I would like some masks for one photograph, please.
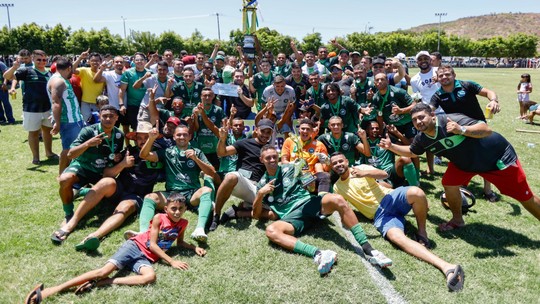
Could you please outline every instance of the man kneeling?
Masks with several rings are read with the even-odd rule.
[[[329,273],[337,258],[337,253],[330,250],[320,250],[316,247],[302,242],[295,237],[322,218],[337,210],[341,218],[343,225],[350,230],[369,258],[370,263],[382,267],[392,266],[392,261],[381,252],[373,249],[368,240],[354,213],[345,200],[340,195],[328,194],[322,196],[311,196],[308,191],[303,188],[300,179],[295,173],[294,164],[278,165],[279,157],[275,147],[266,144],[261,150],[261,161],[264,165],[266,170],[258,185],[258,189],[253,205],[253,217],[259,219],[263,209],[263,203],[269,206],[279,219],[267,227],[266,234],[270,241],[284,248],[313,258],[318,265],[318,270],[321,275]]]

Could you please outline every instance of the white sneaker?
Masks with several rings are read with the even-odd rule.
[[[387,257],[381,252],[377,250],[372,250],[372,256],[367,260],[373,265],[381,267],[379,268],[384,268],[392,266],[392,260]]]
[[[333,251],[329,250],[322,250],[314,259],[315,263],[318,264],[318,270],[321,275],[327,274],[331,271],[332,267],[337,260],[337,253]]]
[[[139,233],[132,230],[128,230],[124,232],[124,239],[127,240],[131,239],[133,237],[137,236],[138,234]]]
[[[201,242],[206,243],[208,238],[208,237],[205,233],[204,228],[200,227],[198,228],[196,228],[191,235],[191,238],[197,241],[197,242]]]

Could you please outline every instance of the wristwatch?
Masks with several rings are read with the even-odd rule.
[[[462,135],[464,135],[466,131],[466,130],[465,126],[460,126],[461,134]]]
[[[383,116],[383,112],[382,111],[378,111],[377,114],[379,116]]]

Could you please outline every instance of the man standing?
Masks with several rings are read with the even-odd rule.
[[[343,130],[346,132],[356,133],[358,130],[359,118],[359,114],[362,110],[349,96],[343,96],[338,83],[333,82],[324,86],[325,95],[324,93],[325,100],[321,108],[321,125],[326,129],[329,123],[329,119],[334,116],[338,116],[342,118],[343,126]]]
[[[9,101],[9,96],[8,92],[10,87],[8,80],[3,77],[4,72],[8,70],[7,66],[2,62],[0,60],[0,81],[1,85],[0,96],[0,124],[15,124],[15,119],[13,116],[13,112],[12,107]]]
[[[245,79],[243,71],[238,69],[233,72],[234,85],[237,85],[238,87],[237,91],[238,97],[227,96],[223,96],[223,101],[227,106],[227,115],[230,116],[232,107],[235,107],[237,111],[236,112],[235,117],[243,119],[254,119],[255,115],[251,109],[254,104],[253,96],[250,91],[248,87],[244,83]]]
[[[104,84],[94,82],[94,77],[98,70],[102,62],[102,56],[98,53],[93,53],[89,54],[89,49],[81,54],[73,64],[73,74],[78,75],[81,80],[82,95],[81,106],[81,112],[86,122],[89,119],[93,112],[97,112],[98,110],[96,103],[97,96],[102,95]],[[85,67],[79,68],[79,64],[84,58],[89,60],[90,67]]]
[[[145,88],[141,87],[137,89],[134,87],[134,83],[151,71],[145,70],[146,58],[143,53],[137,52],[134,57],[135,67],[126,70],[122,75],[120,88],[118,93],[119,97],[119,105],[121,114],[125,115],[130,126],[133,130],[137,130],[137,118],[141,102],[146,92]]]
[[[154,123],[155,121],[150,121],[149,110],[149,105],[150,91],[153,90],[154,98],[157,99],[171,95],[171,89],[174,85],[174,81],[172,78],[168,78],[168,64],[164,61],[159,61],[156,65],[157,74],[151,74],[148,72],[141,78],[136,81],[133,85],[134,89],[144,88],[146,92],[141,102],[137,118],[138,122],[143,121]],[[161,108],[165,105],[159,104]]]
[[[328,128],[331,133],[324,133],[317,139],[324,144],[328,152],[328,156],[336,152],[341,152],[346,156],[350,164],[353,165],[358,158],[355,156],[359,153],[368,157],[370,152],[369,145],[367,140],[366,133],[363,129],[359,129],[358,135],[350,132],[345,132],[343,128],[343,121],[341,117],[337,116],[332,116],[328,121]]]
[[[422,103],[415,105],[411,112],[414,125],[420,132],[409,146],[403,146],[393,145],[388,137],[381,140],[381,147],[388,149],[397,154],[409,157],[416,157],[428,150],[432,151],[435,155],[444,156],[450,160],[442,181],[452,215],[451,220],[438,226],[441,231],[446,231],[460,228],[465,226],[462,214],[462,205],[460,187],[468,184],[472,177],[479,175],[494,184],[501,192],[517,200],[533,215],[540,221],[540,198],[531,191],[524,172],[515,151],[509,142],[501,135],[491,130],[486,123],[465,115],[456,113],[436,116],[431,107]],[[444,71],[439,74],[439,80],[448,78]],[[440,84],[444,86],[444,81]]]
[[[374,220],[374,224],[382,236],[406,252],[419,259],[433,265],[445,274],[448,288],[453,291],[460,291],[463,287],[465,275],[461,266],[448,263],[429,251],[430,245],[426,229],[426,221],[428,209],[428,201],[423,191],[417,187],[400,187],[394,190],[380,186],[377,180],[388,176],[385,171],[366,165],[350,168],[346,157],[340,153],[336,153],[331,156],[332,169],[339,177],[333,188],[335,193],[341,195],[366,217]],[[415,236],[416,241],[410,239],[404,234],[405,224],[405,217],[412,208],[419,229]]]
[[[391,266],[393,262],[381,252],[374,249],[367,240],[367,236],[358,222],[356,216],[345,200],[339,195],[328,193],[322,196],[311,196],[302,186],[300,179],[296,176],[294,165],[290,164],[278,165],[279,158],[275,147],[267,145],[261,149],[260,159],[264,166],[266,171],[257,186],[258,191],[253,204],[253,217],[259,219],[263,209],[263,204],[269,205],[277,220],[266,228],[266,235],[271,242],[285,249],[313,258],[321,275],[329,273],[337,259],[337,253],[330,250],[320,250],[316,247],[298,240],[297,236],[323,218],[330,215],[336,211],[339,213],[343,226],[350,229],[355,239],[360,245],[372,264],[384,268]]]
[[[271,85],[274,81],[274,74],[270,71],[271,65],[267,59],[263,59],[260,64],[261,72],[256,73],[250,80],[250,89],[253,94],[257,93],[257,112],[260,112],[263,107],[265,106],[265,102],[263,98],[263,93],[265,89]]]
[[[289,104],[295,104],[296,100],[296,95],[294,90],[291,86],[287,85],[284,77],[279,75],[274,78],[272,86],[269,86],[263,91],[262,98],[263,103],[265,104],[269,101],[272,101],[274,108],[275,113],[278,119],[281,119],[284,115],[286,109]],[[283,126],[279,132],[286,133],[293,131],[292,126],[292,121],[290,120],[284,123]]]
[[[195,81],[195,77],[194,70],[186,65],[183,72],[183,76],[184,80],[180,82],[175,84],[172,88],[172,94],[173,98],[179,97],[183,100],[184,106],[182,117],[191,116],[193,110],[201,100],[201,93],[204,86],[202,83]]]
[[[415,93],[420,93],[422,98],[421,99],[423,103],[429,104],[433,95],[440,88],[440,84],[434,81],[436,78],[436,70],[431,64],[432,60],[429,53],[426,51],[420,51],[416,56],[417,65],[421,69],[417,74],[412,77],[410,83],[414,94]],[[434,156],[429,150],[426,154],[426,157],[428,168],[427,174],[433,174],[434,170],[433,166],[434,162]],[[440,107],[436,109],[436,114],[441,114],[445,112]]]
[[[500,109],[497,96],[495,92],[483,87],[475,82],[456,80],[456,75],[453,68],[449,65],[442,65],[437,71],[437,78],[441,88],[434,93],[431,99],[430,104],[433,109],[437,109],[439,105],[446,114],[456,113],[460,113],[477,120],[486,121],[483,110],[476,96],[479,95],[488,98],[490,102],[486,105],[493,114],[499,113]],[[500,199],[496,193],[491,188],[491,184],[485,180],[484,183],[484,197],[491,202],[495,202]]]
[[[28,143],[33,157],[32,164],[36,165],[40,165],[39,148],[39,135],[42,134],[46,155],[48,159],[56,159],[60,158],[52,152],[52,137],[51,132],[52,128],[52,124],[49,118],[51,115],[51,104],[47,92],[47,83],[52,74],[46,67],[47,61],[47,56],[45,52],[41,50],[33,50],[32,57],[34,65],[30,66],[21,67],[22,63],[19,58],[14,62],[13,66],[4,73],[4,78],[8,80],[16,79],[18,81],[24,81],[23,98],[23,127],[28,133]]]
[[[50,134],[55,135],[60,133],[62,144],[62,151],[60,155],[59,166],[59,176],[69,164],[69,160],[67,154],[71,145],[78,135],[80,131],[84,126],[84,120],[79,107],[79,103],[76,97],[71,84],[69,80],[72,74],[72,63],[64,57],[60,57],[56,62],[56,68],[57,72],[50,78],[47,84],[47,91],[52,105],[53,127]]]

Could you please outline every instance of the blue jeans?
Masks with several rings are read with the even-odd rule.
[[[15,121],[14,117],[13,116],[13,112],[12,107],[9,101],[9,95],[7,91],[4,91],[0,90],[0,102],[1,100],[0,107],[0,122],[4,122],[6,121],[10,123],[14,123]]]

